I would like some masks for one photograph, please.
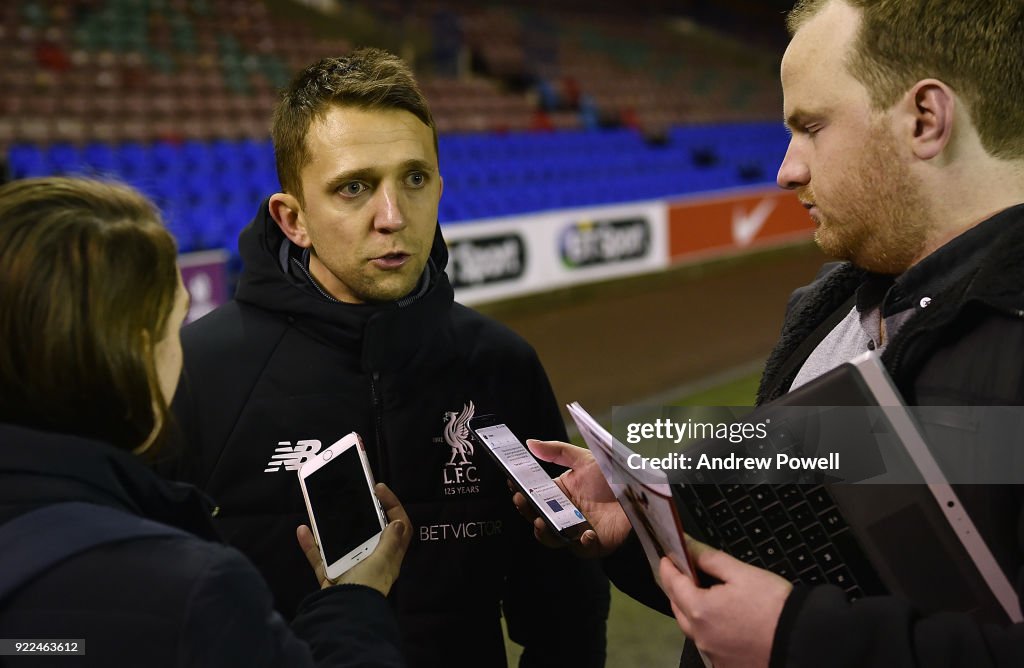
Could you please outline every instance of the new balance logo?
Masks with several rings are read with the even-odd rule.
[[[291,441],[278,442],[277,446],[283,446],[275,449],[275,453],[271,458],[264,471],[265,473],[277,472],[281,470],[297,471],[300,467],[321,449],[321,440],[299,440],[295,446],[291,446]]]

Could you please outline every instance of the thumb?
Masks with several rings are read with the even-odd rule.
[[[399,575],[402,561],[409,545],[411,532],[407,520],[394,520],[383,530],[377,545],[368,557],[340,577],[339,582],[365,585],[374,588],[386,596]]]
[[[543,441],[535,439],[528,439],[526,443],[531,452],[541,460],[559,465],[570,469],[575,468],[591,456],[588,450],[566,443],[558,441]]]
[[[743,562],[722,551],[694,539],[686,535],[686,548],[693,560],[695,568],[724,582],[731,580],[736,566],[747,566]]]
[[[303,552],[315,575],[322,588],[330,585],[330,581],[327,578],[325,568],[317,544],[310,528],[306,525],[301,525],[297,527],[296,534],[300,548]]]
[[[680,572],[672,561],[667,556],[660,559],[658,573],[661,586],[671,603],[681,626],[685,623],[689,627],[689,618],[683,611],[689,610],[691,605],[701,593],[699,589],[690,577]],[[689,635],[689,628],[683,630]]]
[[[407,520],[395,519],[386,526],[374,551],[397,566],[401,563],[408,548],[411,540],[411,531]]]

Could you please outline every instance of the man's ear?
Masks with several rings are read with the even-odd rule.
[[[277,193],[271,196],[268,206],[270,214],[286,237],[297,246],[307,248],[312,245],[304,223],[301,219],[301,206],[295,196],[285,193]]]
[[[952,139],[956,102],[955,95],[950,87],[937,79],[926,79],[918,82],[909,90],[904,100],[905,110],[913,124],[911,139],[911,146],[914,153],[919,159],[929,160],[941,154]]]

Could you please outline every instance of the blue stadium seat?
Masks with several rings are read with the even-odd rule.
[[[280,190],[280,186],[276,171],[272,165],[268,168],[262,169],[250,175],[250,180],[249,189],[251,202],[250,206],[254,208],[259,201],[268,196]]]
[[[9,164],[13,178],[27,178],[43,176],[50,173],[42,152],[37,146],[29,144],[13,144],[8,151]]]
[[[223,139],[219,139],[213,141],[210,145],[210,154],[214,165],[215,171],[222,173],[225,171],[233,171],[242,169],[244,161],[242,153],[239,145],[232,141]]]
[[[439,221],[443,224],[459,222],[466,219],[464,212],[459,199],[450,197],[446,194],[441,201],[438,214]]]
[[[247,171],[263,170],[268,168],[273,170],[274,164],[272,145],[269,140],[264,140],[244,139],[238,146],[237,151],[242,163]]]
[[[197,247],[201,249],[209,249],[221,247],[223,242],[225,223],[224,203],[219,194],[212,191],[204,191],[194,202],[191,216],[187,223],[190,227]]]
[[[197,250],[196,242],[191,227],[188,222],[191,218],[192,214],[188,208],[174,203],[169,203],[162,207],[162,212],[165,223],[177,241],[179,252],[185,253]]]
[[[206,142],[195,140],[184,141],[181,147],[181,158],[185,163],[187,171],[192,172],[199,171],[210,174],[213,170],[213,163],[211,153],[209,146]]]
[[[84,166],[81,154],[77,147],[69,143],[59,142],[49,146],[45,153],[45,160],[50,173],[57,174],[81,174]]]
[[[141,143],[133,142],[127,142],[120,145],[115,151],[118,172],[121,177],[130,182],[143,178],[149,173],[151,166],[149,148]]]
[[[150,154],[152,169],[163,178],[170,179],[179,178],[186,170],[182,158],[180,144],[164,141],[154,142],[151,147]]]
[[[114,150],[109,144],[98,142],[93,142],[86,145],[82,150],[81,158],[83,162],[92,173],[103,176],[116,176],[118,170],[117,161]]]

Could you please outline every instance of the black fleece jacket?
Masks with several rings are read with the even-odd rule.
[[[987,250],[965,276],[932,298],[927,308],[919,309],[900,329],[883,354],[883,362],[908,404],[938,406],[1024,404],[1024,264],[1020,260],[1024,242],[1024,204],[997,214],[965,234],[981,235]],[[783,610],[774,644],[773,666],[916,666],[967,667],[1024,665],[1024,624],[1002,628],[979,624],[964,614],[921,615],[912,602],[893,597],[872,597],[849,605],[837,587],[796,588]],[[768,401],[786,392],[802,360],[787,361],[816,326],[847,301],[867,275],[848,263],[838,265],[792,300],[779,343],[768,359],[757,401]],[[957,487],[957,492],[1003,569],[1017,582],[1018,596],[1024,598],[1024,492],[1021,485],[970,485]]]

